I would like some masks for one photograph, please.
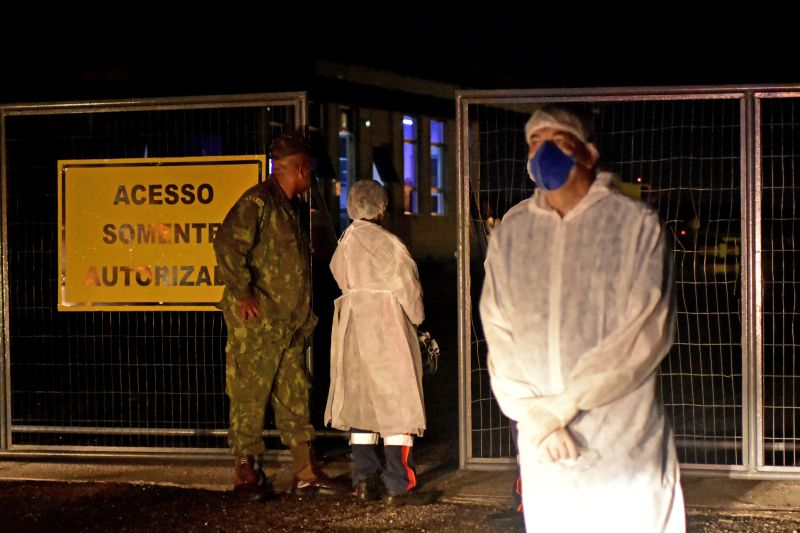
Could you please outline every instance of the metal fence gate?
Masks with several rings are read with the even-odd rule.
[[[770,477],[800,473],[797,455],[800,421],[800,339],[799,300],[800,219],[798,193],[800,186],[800,91],[797,87],[686,88],[461,92],[457,104],[459,136],[459,255],[461,467],[471,468],[507,468],[515,454],[508,423],[492,396],[485,363],[487,350],[476,308],[483,279],[483,261],[491,231],[510,207],[531,195],[534,188],[525,171],[527,149],[522,128],[532,112],[545,103],[565,103],[582,109],[593,120],[603,167],[619,175],[622,191],[654,206],[666,227],[674,259],[679,322],[674,346],[661,367],[659,388],[675,434],[683,470],[714,471],[733,476]]]
[[[0,106],[2,181],[3,334],[0,427],[0,452],[8,454],[96,453],[215,454],[227,449],[228,408],[224,388],[226,330],[221,312],[57,312],[57,160],[266,154],[272,138],[285,129],[297,129],[306,124],[306,96],[303,92],[223,97],[208,97],[110,102]]]

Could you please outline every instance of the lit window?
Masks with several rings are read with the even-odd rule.
[[[404,185],[404,209],[407,214],[418,213],[417,190],[417,120],[409,116],[403,116],[403,140],[404,138],[403,153]]]
[[[339,172],[339,181],[338,185],[339,203],[340,230],[344,230],[349,224],[350,220],[347,214],[347,201],[349,188],[355,180],[353,169],[354,155],[354,136],[351,132],[352,122],[352,111],[348,110],[343,110],[340,115],[339,148],[338,152]]]
[[[372,171],[372,176],[373,180],[379,183],[380,185],[385,187],[385,183],[384,182],[381,178],[377,167],[373,162]]]
[[[435,215],[443,215],[445,211],[444,200],[444,191],[446,162],[445,155],[444,122],[431,120],[430,124],[431,164],[431,212]]]

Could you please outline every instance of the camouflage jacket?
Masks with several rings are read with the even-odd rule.
[[[301,225],[296,208],[288,199],[271,175],[267,182],[261,183],[246,191],[229,212],[215,238],[214,247],[217,263],[225,288],[219,308],[224,309],[252,294],[256,296],[261,320],[269,322],[269,328],[305,338],[311,335],[317,319],[311,308],[311,285],[309,263],[308,238]]]

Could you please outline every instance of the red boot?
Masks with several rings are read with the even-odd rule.
[[[255,460],[254,456],[250,455],[236,458],[235,465],[234,493],[252,501],[263,501],[275,496],[271,486],[267,480],[262,470]]]

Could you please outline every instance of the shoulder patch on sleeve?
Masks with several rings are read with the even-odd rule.
[[[255,203],[260,207],[264,207],[264,202],[261,198],[256,195],[251,194],[251,195],[246,196],[246,199],[251,201]]]

